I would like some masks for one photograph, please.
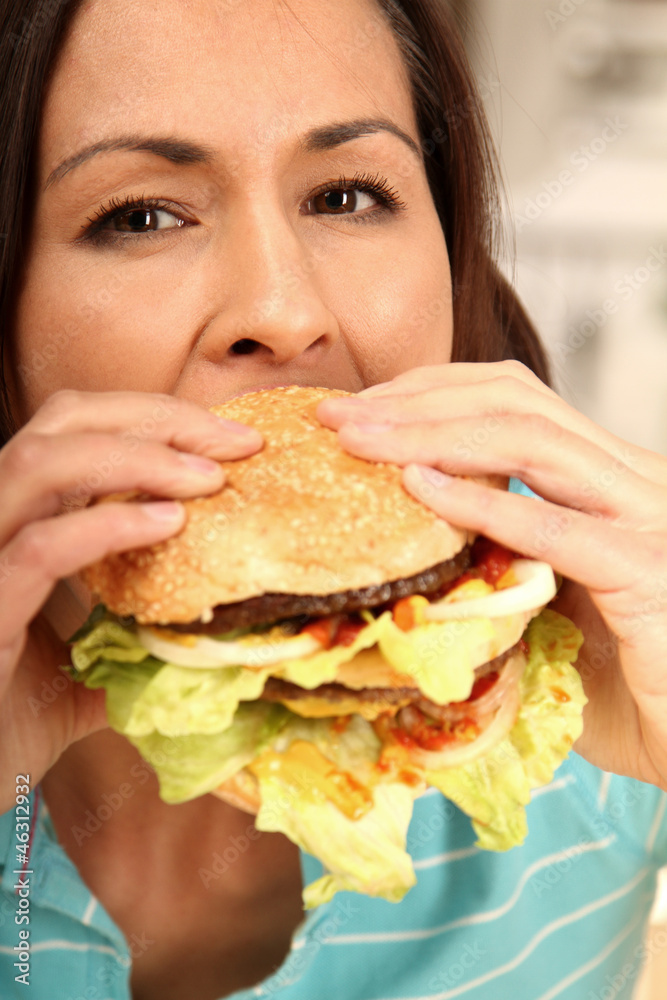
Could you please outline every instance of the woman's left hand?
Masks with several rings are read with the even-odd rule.
[[[589,701],[584,713],[584,732],[575,749],[598,767],[667,788],[667,459],[622,441],[571,408],[521,363],[509,361],[489,364],[452,364],[417,368],[354,396],[320,402],[317,415],[326,426],[338,430],[341,445],[358,457],[404,465],[404,484],[408,491],[448,521],[476,531],[524,555],[549,562],[566,580],[552,606],[574,620],[586,638],[577,663]],[[518,477],[545,500],[511,494],[457,477],[493,474]]]

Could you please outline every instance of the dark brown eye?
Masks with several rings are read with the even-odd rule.
[[[318,214],[347,214],[357,212],[363,209],[371,207],[377,202],[369,193],[356,189],[334,189],[329,191],[323,192],[314,197],[310,203],[312,212]]]
[[[176,218],[171,212],[161,209],[135,208],[120,213],[109,219],[104,228],[111,229],[118,232],[133,233],[140,233],[165,229],[174,228],[183,225],[183,221]]]

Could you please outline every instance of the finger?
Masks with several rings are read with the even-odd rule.
[[[30,433],[24,430],[0,452],[0,530],[0,545],[4,545],[21,526],[33,520],[53,515],[61,509],[64,494],[74,502],[83,503],[92,496],[133,489],[156,496],[181,498],[204,495],[222,487],[225,477],[219,462],[205,456],[179,451],[160,443],[143,441],[131,450],[115,435],[94,433],[53,436]],[[239,444],[238,436],[227,436],[228,458],[253,449]]]
[[[368,425],[347,423],[339,429],[339,438],[343,447],[360,457],[375,461],[386,461],[405,466],[412,463],[430,466],[450,474],[471,475],[491,473],[517,477],[537,493],[554,502],[613,519],[617,518],[629,523],[641,515],[641,528],[664,523],[664,491],[638,476],[619,459],[613,458],[604,450],[540,415],[519,416],[512,414],[503,419],[494,418],[481,423],[471,418],[430,423]]]
[[[0,519],[0,544],[4,544],[15,530],[32,520],[52,515],[60,510],[62,498],[66,493],[72,500],[85,501],[92,496],[132,489],[158,496],[181,498],[200,495],[220,488],[225,480],[221,465],[208,457],[179,451],[159,443],[142,442],[132,451],[123,448],[115,435],[93,434],[65,435],[57,437],[23,433],[12,440],[0,454]]]
[[[633,586],[637,578],[637,547],[635,536],[601,519],[593,519],[581,512],[484,486],[467,480],[444,475],[437,471],[414,464],[406,467],[403,474],[403,483],[409,493],[452,524],[476,531],[524,555],[549,562],[556,571],[596,591],[604,593]]]
[[[448,365],[436,369],[467,368],[464,380],[453,379],[443,372],[436,381],[431,374],[420,389],[414,383],[414,391],[384,391],[375,395],[359,394],[355,396],[326,400],[319,404],[316,415],[328,428],[337,429],[346,421],[407,423],[413,421],[475,418],[480,422],[480,434],[486,425],[496,420],[503,420],[510,414],[541,414],[563,427],[598,445],[631,468],[637,468],[641,460],[641,450],[620,440],[575,410],[535,378],[533,384],[512,373],[498,374],[498,365]],[[493,377],[472,379],[473,369],[493,370]]]
[[[518,361],[509,360],[500,362],[480,363],[455,362],[439,365],[420,366],[401,373],[390,381],[369,387],[358,394],[360,398],[371,398],[398,393],[421,391],[432,387],[470,384],[506,376],[515,378],[547,395],[555,393],[528,368]]]
[[[43,605],[57,580],[72,575],[109,554],[152,545],[173,535],[182,527],[185,520],[185,510],[181,504],[171,501],[150,503],[108,503],[61,516],[31,523],[22,529],[0,553],[0,674],[3,658],[11,657],[18,637]]]
[[[249,448],[251,440],[258,449],[262,439],[257,431],[235,421],[226,420],[188,400],[163,394],[153,394],[137,392],[116,392],[94,393],[65,390],[53,394],[30,421],[31,428],[42,434],[70,434],[82,431],[93,430],[120,434],[127,448],[144,440],[156,440],[178,449],[217,458],[229,458],[230,443],[237,434],[239,447]]]
[[[490,379],[462,384],[435,384],[422,386],[419,390],[389,393],[385,392],[376,396],[356,395],[323,400],[318,406],[317,413],[328,426],[337,428],[347,419],[361,419],[370,421],[409,422],[415,420],[453,419],[466,417],[505,416],[511,413],[543,413],[549,416],[557,415],[565,427],[570,422],[576,427],[579,415],[554,394],[548,395],[530,386],[519,385],[512,377],[499,376]]]

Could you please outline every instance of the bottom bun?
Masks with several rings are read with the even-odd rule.
[[[217,788],[213,790],[212,794],[234,807],[256,816],[261,804],[258,782],[248,771],[242,769]]]

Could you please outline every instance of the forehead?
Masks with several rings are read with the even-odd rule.
[[[204,143],[254,146],[267,155],[308,126],[370,112],[390,117],[416,138],[416,127],[407,75],[394,37],[376,0],[128,0],[90,0],[78,12],[54,70],[46,97],[41,142],[45,171],[85,142],[97,142],[116,129],[167,133],[186,129]]]

